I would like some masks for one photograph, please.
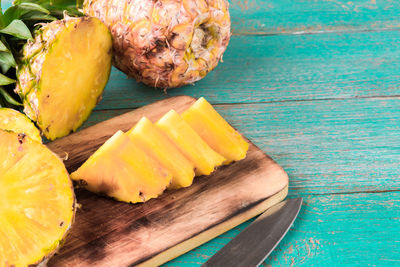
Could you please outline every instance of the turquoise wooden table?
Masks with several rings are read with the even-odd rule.
[[[305,203],[298,218],[285,238],[265,262],[265,266],[400,266],[400,18],[400,6],[397,0],[232,0],[230,4],[233,36],[222,63],[203,80],[194,85],[168,91],[167,95],[161,91],[143,86],[114,69],[102,100],[86,123],[85,127],[157,100],[176,95],[184,94],[196,97],[204,96],[238,129],[285,168],[290,177],[289,197],[303,196]],[[247,222],[182,256],[164,266],[197,266],[203,263],[250,223]]]

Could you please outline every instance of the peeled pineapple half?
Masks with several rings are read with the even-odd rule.
[[[107,28],[99,19],[86,17],[75,18],[67,17],[67,18],[47,24],[37,31],[33,41],[29,41],[24,47],[21,63],[17,68],[17,75],[18,81],[15,91],[20,95],[24,105],[24,111],[39,127],[45,137],[51,140],[64,136],[76,130],[88,117],[93,109],[100,99],[110,74],[112,54],[112,38]]]
[[[16,133],[28,135],[31,139],[37,141],[41,143],[42,141],[39,130],[35,126],[32,121],[23,114],[15,110],[8,108],[0,108],[0,129],[12,131]]]
[[[172,109],[154,123],[144,117],[131,129],[126,133],[119,131],[97,150],[78,170],[71,174],[71,178],[77,181],[87,189],[96,193],[102,193],[122,201],[134,203],[143,202],[160,194],[167,188],[177,189],[191,185],[195,175],[209,175],[220,165],[245,158],[249,146],[246,140],[221,117],[206,100],[201,98],[181,115]]]
[[[53,255],[62,242],[71,226],[75,212],[75,199],[71,181],[61,160],[42,144],[31,139],[27,135],[0,130],[0,236],[0,266],[28,266],[44,262]]]

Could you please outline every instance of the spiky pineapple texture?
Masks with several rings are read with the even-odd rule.
[[[230,36],[230,20],[228,6],[228,2],[224,0],[159,0],[155,1],[147,0],[85,0],[83,7],[85,13],[99,18],[108,26],[113,36],[114,58],[114,65],[125,73],[150,86],[167,89],[167,88],[178,87],[195,82],[201,79],[209,72],[217,66],[229,42]]]

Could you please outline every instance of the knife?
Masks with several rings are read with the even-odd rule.
[[[303,200],[302,198],[296,198],[287,200],[274,205],[262,214],[253,222],[207,261],[201,266],[206,267],[232,266],[239,267],[248,267],[259,266],[268,256],[279,243],[288,231],[300,211]]]

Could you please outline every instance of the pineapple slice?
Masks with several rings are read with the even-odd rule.
[[[221,117],[216,110],[202,96],[188,109],[184,112],[182,114],[183,119],[200,135],[202,139],[206,141],[209,146],[214,150],[225,157],[227,160],[225,164],[245,158],[249,145],[245,139]]]
[[[179,150],[174,144],[162,131],[152,124],[150,120],[145,117],[143,117],[127,134],[133,139],[137,140],[142,146],[144,150],[155,158],[172,173],[173,177],[169,188],[177,188],[186,187],[191,185],[195,174],[194,171],[194,166]]]
[[[220,166],[226,159],[211,148],[207,144],[183,119],[175,110],[171,110],[162,117],[156,124],[178,147],[185,156],[192,161],[196,169],[196,175],[209,175],[213,171],[215,167]]]
[[[111,35],[106,26],[99,19],[86,17],[74,18],[68,17],[63,20],[51,22],[35,32],[35,38],[24,46],[21,62],[17,68],[18,82],[15,91],[20,95],[24,105],[24,112],[38,125],[45,137],[51,140],[67,135],[76,130],[89,116],[92,110],[99,101],[110,74],[112,53],[112,42]]]
[[[0,242],[0,266],[31,266],[44,262],[53,255],[62,242],[73,221],[75,210],[75,199],[71,181],[61,160],[41,143],[34,141],[27,136],[6,131],[0,130]]]
[[[71,178],[77,181],[90,191],[107,195],[121,201],[135,203],[140,202],[144,202],[161,194],[170,183],[173,175],[167,170],[157,161],[144,152],[136,142],[121,131],[118,131],[97,150],[80,168],[71,174]]]
[[[12,131],[16,133],[22,133],[28,135],[31,139],[41,143],[42,141],[39,130],[35,126],[25,115],[13,109],[7,108],[0,108],[0,129]]]

